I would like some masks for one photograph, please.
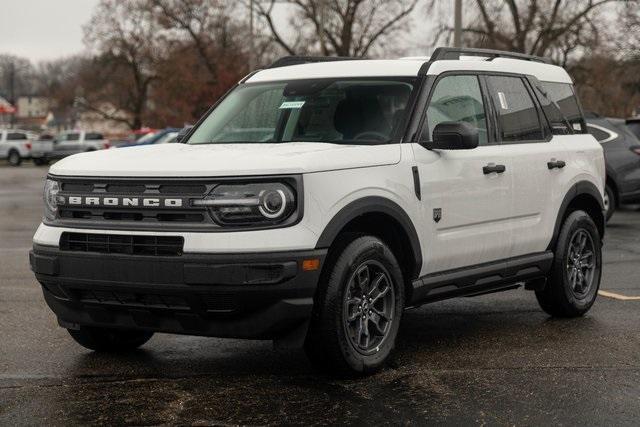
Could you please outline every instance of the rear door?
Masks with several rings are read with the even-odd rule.
[[[513,250],[509,253],[511,257],[531,254],[545,251],[551,238],[560,205],[565,194],[565,187],[562,183],[564,165],[567,161],[565,147],[560,138],[553,135],[535,95],[533,87],[525,76],[509,75],[489,75],[484,77],[496,116],[497,126],[497,136],[502,151],[512,166],[512,174],[514,185],[511,226],[513,231]]]
[[[428,236],[424,269],[426,274],[500,260],[509,256],[512,244],[512,232],[509,223],[513,187],[512,176],[512,167],[491,133],[490,110],[478,76],[474,74],[453,74],[442,75],[434,83],[419,141],[431,141],[434,127],[439,123],[448,121],[469,123],[479,131],[479,147],[468,150],[429,150],[416,143],[413,147],[420,179],[425,231]],[[504,166],[503,172],[493,172],[486,166]]]

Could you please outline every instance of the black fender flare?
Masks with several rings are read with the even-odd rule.
[[[321,234],[316,244],[316,249],[325,249],[330,247],[340,232],[349,222],[358,217],[365,214],[378,213],[385,214],[395,219],[402,228],[408,237],[411,247],[414,259],[416,271],[414,275],[419,275],[422,265],[422,255],[420,241],[413,223],[409,216],[400,205],[386,198],[377,196],[367,196],[351,202],[341,209],[329,222]]]
[[[596,186],[592,182],[586,181],[580,181],[573,185],[566,194],[561,204],[556,220],[552,237],[547,249],[552,250],[554,249],[560,230],[568,208],[571,202],[577,197],[581,195],[588,195],[594,198],[597,202],[601,211],[604,212],[604,201]],[[605,224],[604,223],[604,214],[602,224],[596,224],[599,230],[602,230],[601,238],[604,237]],[[593,221],[597,221],[595,217]]]

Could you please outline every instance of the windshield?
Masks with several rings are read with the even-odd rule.
[[[402,124],[409,98],[414,88],[415,79],[394,78],[390,79],[335,79],[307,80],[240,85],[224,99],[202,123],[188,140],[188,144],[221,143],[255,143],[316,142],[359,144],[363,143],[378,144],[391,142],[395,132]]]

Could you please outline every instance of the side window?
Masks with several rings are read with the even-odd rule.
[[[572,127],[573,131],[585,133],[587,131],[577,98],[574,92],[572,85],[567,83],[541,82],[542,87],[546,93],[544,94],[559,107],[561,112],[552,104],[545,110],[553,129],[561,128],[566,125],[562,116],[564,115]]]
[[[85,140],[100,140],[104,139],[102,134],[98,133],[86,133],[85,138]]]
[[[500,126],[500,139],[504,142],[540,141],[544,139],[544,134],[537,108],[523,80],[519,77],[501,76],[488,76],[489,88]]]
[[[458,122],[465,122],[469,123],[478,129],[479,137],[479,145],[488,145],[486,113],[478,77],[471,75],[462,75],[458,76],[448,76],[440,79],[433,90],[427,110],[426,118],[421,135],[421,141],[432,141],[433,129],[440,123],[449,121]]]
[[[78,141],[80,135],[77,133],[69,133],[71,134],[67,134],[65,140],[70,141]]]
[[[22,140],[27,139],[26,135],[24,133],[10,132],[7,135],[7,140]]]

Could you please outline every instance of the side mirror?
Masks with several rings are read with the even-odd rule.
[[[187,134],[189,133],[192,128],[192,126],[188,126],[181,129],[176,137],[176,142],[181,143],[182,143]]]
[[[433,134],[433,141],[428,144],[428,148],[432,149],[453,150],[458,150],[473,149],[477,147],[479,142],[478,129],[467,122],[443,122],[436,125]]]

